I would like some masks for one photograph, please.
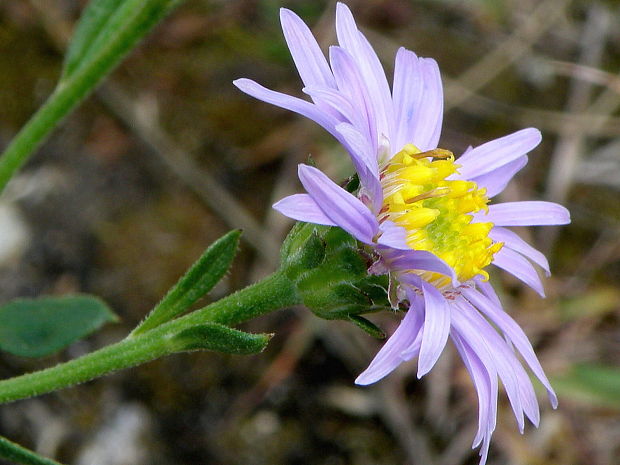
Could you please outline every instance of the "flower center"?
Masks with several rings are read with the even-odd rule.
[[[482,210],[488,211],[486,189],[479,189],[474,181],[446,180],[449,176],[457,172],[459,165],[454,164],[454,155],[447,150],[437,149],[422,153],[414,145],[408,144],[391,159],[381,172],[381,180],[384,197],[383,206],[379,217],[379,221],[390,220],[407,230],[407,243],[412,249],[429,251],[443,260],[455,270],[458,280],[463,282],[481,274],[486,281],[488,273],[482,269],[491,263],[494,254],[501,249],[503,243],[495,243],[487,236],[494,223],[472,223],[472,214]],[[437,273],[423,271],[417,273],[440,289],[450,285],[450,278]]]

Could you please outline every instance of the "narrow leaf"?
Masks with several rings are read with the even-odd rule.
[[[75,29],[65,57],[61,80],[66,78],[77,68],[79,64],[88,53],[91,46],[114,12],[124,0],[91,0],[85,8]]]
[[[80,20],[68,49],[60,82],[67,80],[76,72],[90,62],[100,60],[100,55],[114,53],[121,57],[131,49],[135,43],[139,40],[175,6],[181,2],[178,0],[91,0]]]
[[[241,331],[216,323],[206,323],[182,331],[174,336],[171,340],[175,352],[199,350],[208,350],[241,355],[258,353],[264,350],[273,334],[252,334]]]
[[[39,455],[34,452],[27,449],[0,436],[0,457],[13,461],[11,462],[27,465],[61,465],[60,463],[48,458]]]
[[[241,231],[233,230],[214,242],[192,266],[184,276],[175,284],[141,324],[133,331],[132,336],[141,333],[165,323],[186,310],[198,300],[210,291],[222,278],[229,269],[237,250]]]
[[[70,62],[57,86],[48,99],[30,119],[6,148],[0,159],[0,194],[15,173],[50,134],[60,121],[88,96],[101,81],[167,13],[183,0],[122,0],[109,17],[112,9],[116,4],[110,0],[93,0],[101,3],[101,14],[94,10],[88,13],[92,21],[83,26],[84,30],[78,34],[78,41]]]
[[[88,335],[101,327],[104,323],[117,321],[117,317],[102,300],[94,296],[82,295],[73,295],[60,297],[47,297],[36,299],[18,299],[10,302],[0,307],[0,349],[16,355],[27,357],[41,357],[49,355]]]

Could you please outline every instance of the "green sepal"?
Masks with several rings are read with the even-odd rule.
[[[360,180],[358,175],[357,173],[347,179],[344,186],[344,189],[350,193],[353,193],[357,191],[360,187]]]
[[[199,350],[207,350],[242,355],[253,354],[262,352],[274,334],[253,334],[230,328],[224,325],[216,323],[206,323],[182,331],[174,336],[170,339],[171,347],[174,352],[192,351]]]
[[[312,225],[305,223],[297,223],[294,227],[292,232],[287,237],[281,249],[282,259],[282,267],[287,270],[287,276],[298,276],[316,268],[324,261],[327,245],[323,239]],[[297,232],[294,235],[293,231]]]
[[[118,321],[117,317],[103,301],[95,296],[85,295],[72,295],[59,297],[45,297],[34,299],[17,299],[7,303],[0,307],[0,349],[18,356],[37,358],[50,355],[85,337],[98,329],[105,323]]]
[[[229,269],[237,252],[241,231],[233,230],[226,234],[209,246],[203,254],[168,292],[166,296],[162,299],[141,324],[133,331],[132,335],[142,333],[160,325],[172,319],[187,309],[211,290],[224,276]]]
[[[378,339],[385,339],[386,335],[384,331],[376,325],[367,319],[361,316],[357,315],[349,315],[349,320],[365,332],[371,336]]]
[[[375,276],[368,273],[368,257],[363,245],[359,244],[357,240],[340,228],[304,223],[297,223],[285,241],[282,250],[282,269],[294,284],[304,304],[318,316],[325,319],[341,319],[346,320],[352,315],[378,311],[389,307],[387,296],[387,276]]]
[[[305,305],[318,316],[324,319],[340,319],[347,320],[352,315],[377,312],[389,308],[385,286],[387,282],[386,276],[364,276],[352,281],[344,279],[342,274],[338,272],[331,275],[327,272],[321,273],[320,269],[318,272],[301,281],[298,286],[298,291]]]

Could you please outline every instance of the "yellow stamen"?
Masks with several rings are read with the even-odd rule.
[[[430,251],[450,265],[455,271],[459,280],[463,282],[479,275],[486,280],[489,275],[482,269],[490,264],[494,256],[502,247],[503,243],[494,243],[488,236],[492,223],[471,223],[473,213],[481,211],[488,212],[486,192],[484,188],[478,189],[476,182],[445,179],[458,171],[459,165],[455,164],[453,153],[440,149],[422,152],[411,144],[407,144],[382,170],[381,177],[384,193],[384,203],[380,220],[389,219],[407,230],[407,242],[413,249]],[[438,273],[419,271],[423,278],[441,288],[450,285],[450,279]]]

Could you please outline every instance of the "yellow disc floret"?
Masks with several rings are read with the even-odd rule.
[[[483,210],[488,212],[486,190],[478,188],[476,182],[460,180],[446,180],[449,176],[457,172],[459,166],[455,164],[453,154],[447,150],[437,149],[422,153],[414,145],[408,144],[395,155],[383,169],[381,175],[384,197],[380,220],[390,220],[406,229],[408,245],[413,249],[430,251],[443,260],[454,269],[460,282],[466,281],[480,274],[486,280],[489,276],[483,269],[491,263],[494,254],[501,249],[503,243],[495,243],[487,236],[494,224],[488,222],[471,224],[472,214]],[[440,288],[450,285],[449,278],[433,272],[418,272],[422,277]]]

